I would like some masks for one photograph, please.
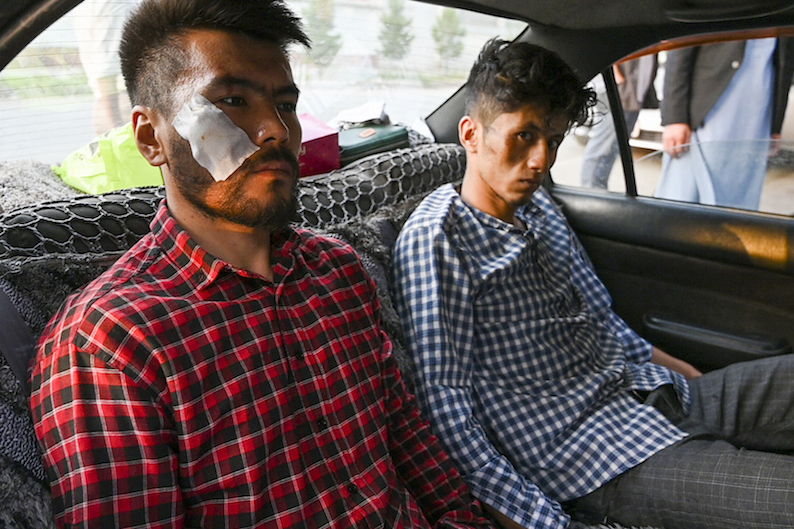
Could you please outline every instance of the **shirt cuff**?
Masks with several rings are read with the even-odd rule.
[[[564,512],[560,504],[549,498],[535,485],[517,473],[503,459],[464,477],[474,496],[482,502],[491,506],[527,529],[539,528],[566,529],[570,523],[570,516]]]

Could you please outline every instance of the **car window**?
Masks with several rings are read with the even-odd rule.
[[[626,180],[620,155],[615,120],[623,120],[628,133],[633,159],[637,160],[649,152],[661,149],[661,131],[659,102],[664,72],[665,53],[648,54],[612,65],[606,75],[614,77],[621,104],[621,108],[611,108],[607,93],[607,79],[600,73],[587,84],[596,92],[597,101],[591,121],[571,131],[562,146],[553,173],[555,183],[623,193],[626,189]],[[640,194],[653,192],[654,181],[638,176],[636,183]]]
[[[314,45],[311,53],[296,47],[292,52],[293,73],[302,91],[298,113],[308,113],[329,124],[344,111],[364,106],[365,116],[380,108],[392,121],[422,129],[422,119],[464,84],[468,70],[485,41],[495,36],[512,39],[526,27],[523,23],[453,9],[401,0],[290,0],[287,4],[301,16]],[[91,143],[95,137],[128,121],[130,109],[118,67],[117,50],[120,29],[127,13],[137,2],[133,0],[87,0],[42,33],[0,73],[0,161],[32,160],[59,165],[67,156]]]
[[[560,150],[560,158],[568,158],[552,171],[556,183],[625,192],[625,178],[617,148],[614,119],[624,119],[630,133],[629,142],[638,195],[663,199],[728,207],[794,216],[794,108],[788,104],[794,70],[794,40],[781,37],[730,41],[671,49],[618,63],[613,68],[623,109],[616,117],[609,111],[604,80],[599,76],[591,81],[600,99],[594,124],[574,130]]]

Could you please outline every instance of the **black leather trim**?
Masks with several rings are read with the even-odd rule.
[[[23,394],[28,395],[28,367],[35,350],[34,340],[26,324],[6,293],[0,288],[0,319],[3,323],[2,331],[0,331],[0,353],[2,353],[11,369],[20,382],[23,389]]]
[[[645,247],[671,251],[692,257],[699,257],[719,262],[745,265],[794,275],[794,218],[726,208],[687,204],[644,197],[629,197],[612,193],[600,193],[559,186],[555,186],[553,193],[577,233]]]

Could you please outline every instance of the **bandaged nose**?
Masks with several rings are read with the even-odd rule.
[[[233,174],[243,163],[248,158],[260,149],[251,141],[245,131],[233,123],[231,119],[221,110],[199,93],[195,93],[189,101],[185,103],[174,119],[172,124],[181,137],[189,142],[194,159],[211,174],[215,181],[223,181]]]

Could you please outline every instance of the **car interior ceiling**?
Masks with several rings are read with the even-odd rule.
[[[751,3],[744,0],[724,0],[717,2],[710,0],[574,0],[563,1],[487,0],[466,0],[460,1],[432,0],[428,3],[464,8],[500,16],[514,17],[533,22],[538,26],[554,27],[578,30],[612,28],[632,26],[664,26],[673,23],[692,23],[719,22],[780,15],[790,15],[794,8],[789,0],[755,0]]]

